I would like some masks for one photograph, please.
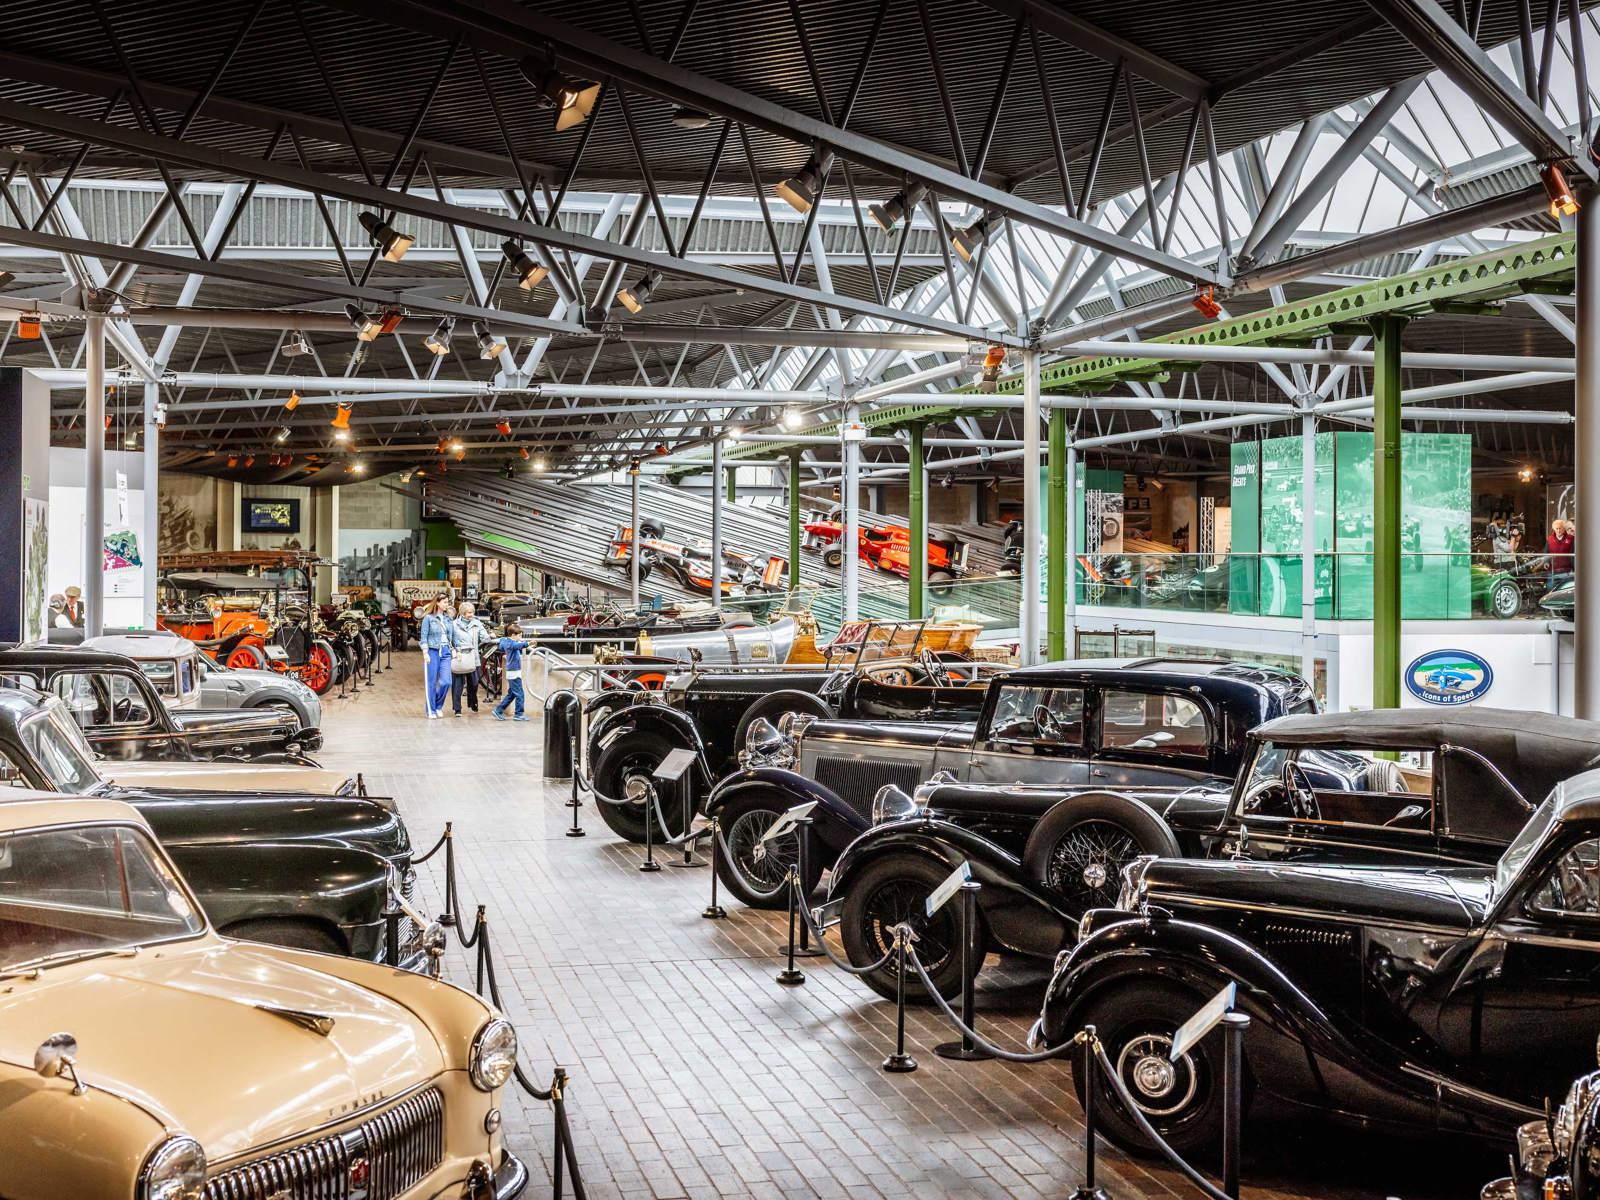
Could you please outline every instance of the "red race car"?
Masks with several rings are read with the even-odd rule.
[[[901,525],[862,526],[858,531],[858,556],[872,567],[906,578],[910,577],[910,531]],[[929,537],[927,544],[928,581],[932,584],[947,582],[967,574],[967,544],[955,538]],[[829,519],[808,522],[803,527],[813,548],[822,545],[823,562],[837,568],[843,562],[843,549],[839,544],[843,534],[843,523],[837,520]]]

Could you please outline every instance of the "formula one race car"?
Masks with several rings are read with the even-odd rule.
[[[690,591],[708,595],[712,592],[712,567],[710,546],[702,544],[692,546],[663,540],[666,527],[655,519],[640,520],[641,542],[640,579],[647,578],[653,570],[659,570]],[[786,559],[770,555],[764,562],[754,555],[724,546],[721,591],[724,596],[782,592],[785,588]],[[627,569],[631,562],[632,530],[624,525],[614,534],[603,561],[608,566]]]
[[[862,561],[875,568],[906,578],[910,575],[910,533],[906,527],[891,525],[862,526],[858,532],[858,555]],[[927,579],[934,585],[952,580],[968,573],[967,563],[968,545],[957,538],[929,537],[927,545]],[[803,528],[813,546],[823,546],[822,555],[825,565],[837,568],[843,563],[843,523],[836,519],[808,521]]]

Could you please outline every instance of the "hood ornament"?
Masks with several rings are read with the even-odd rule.
[[[83,1095],[87,1091],[76,1070],[76,1061],[78,1045],[74,1036],[70,1033],[63,1032],[49,1035],[36,1049],[33,1066],[36,1073],[45,1078],[58,1078],[64,1076],[70,1079],[73,1085],[71,1093],[75,1096]]]
[[[335,1019],[328,1015],[265,1004],[256,1004],[256,1009],[281,1018],[324,1037],[329,1036],[336,1024]]]

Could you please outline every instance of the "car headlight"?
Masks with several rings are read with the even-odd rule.
[[[485,1092],[493,1091],[503,1086],[512,1075],[516,1065],[517,1041],[515,1030],[509,1021],[497,1016],[487,1021],[474,1038],[469,1057],[469,1075],[474,1086]]]
[[[158,1145],[145,1160],[139,1175],[137,1193],[138,1200],[199,1200],[204,1190],[207,1162],[205,1152],[197,1141],[185,1135],[174,1135]]]
[[[1140,855],[1123,868],[1122,881],[1115,907],[1124,911],[1134,912],[1142,910],[1148,896],[1147,871],[1157,856],[1151,855]]]
[[[777,727],[779,732],[791,741],[801,736],[807,727],[818,719],[814,713],[791,711],[781,715]]]
[[[1600,1098],[1600,1072],[1592,1072],[1575,1080],[1555,1117],[1553,1124],[1553,1140],[1556,1151],[1563,1157],[1570,1157],[1573,1150],[1573,1139],[1576,1128],[1585,1111]]]
[[[764,718],[757,718],[746,730],[745,748],[752,756],[765,757],[778,752],[783,748],[787,740],[780,731]]]
[[[914,817],[921,809],[918,801],[890,782],[880,787],[873,797],[871,812],[872,821],[875,825]]]

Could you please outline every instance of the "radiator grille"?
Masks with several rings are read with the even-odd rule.
[[[372,1117],[349,1131],[324,1137],[230,1168],[207,1181],[203,1200],[267,1200],[284,1196],[294,1200],[391,1200],[429,1175],[443,1158],[443,1104],[440,1090],[433,1087]]]
[[[815,768],[815,780],[831,790],[869,820],[874,795],[883,785],[892,783],[909,793],[923,781],[925,766],[923,762],[887,759],[860,760],[855,758],[833,757],[824,754],[817,757]]]

